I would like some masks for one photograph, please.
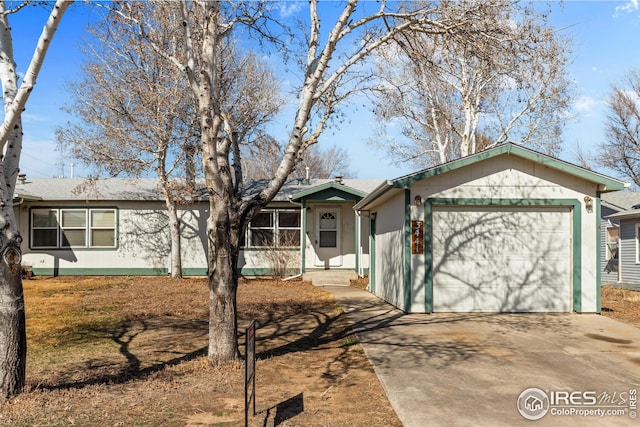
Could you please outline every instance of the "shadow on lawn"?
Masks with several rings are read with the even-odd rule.
[[[142,320],[132,320],[124,322],[114,329],[94,328],[93,332],[98,333],[118,344],[118,352],[127,360],[124,364],[116,362],[107,356],[88,359],[73,372],[60,372],[61,377],[48,383],[41,383],[33,387],[42,390],[80,389],[90,385],[107,384],[121,384],[132,380],[141,379],[172,366],[207,355],[207,346],[195,348],[194,343],[206,336],[208,322],[174,318],[156,318]],[[64,380],[78,374],[84,378]],[[194,342],[177,342],[186,337]],[[152,353],[156,357],[144,357]]]
[[[55,377],[41,382],[30,388],[42,390],[80,389],[87,386],[102,384],[122,384],[132,380],[143,379],[166,368],[207,355],[207,343],[208,321],[167,317],[152,317],[125,321],[114,328],[96,327],[88,328],[92,332],[117,344],[119,355],[125,358],[124,362],[114,354],[89,358],[76,365],[74,369],[65,369],[55,373]],[[328,345],[347,348],[351,342],[348,338],[351,332],[346,322],[342,322],[343,314],[335,309],[335,305],[322,302],[307,302],[301,303],[288,301],[244,305],[244,311],[239,314],[239,330],[243,331],[242,321],[250,317],[255,318],[261,326],[257,335],[257,358],[261,360],[292,353],[309,351]],[[244,353],[244,336],[240,331],[238,336],[241,353]],[[280,407],[279,414],[288,412]],[[339,342],[346,339],[347,345]]]

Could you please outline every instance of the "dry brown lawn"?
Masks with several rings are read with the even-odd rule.
[[[16,398],[5,401],[0,412],[0,426],[244,426],[244,367],[241,361],[228,366],[212,367],[206,358],[208,306],[208,292],[205,278],[195,278],[173,281],[165,277],[68,277],[64,278],[40,278],[24,281],[27,312],[28,360],[26,392]],[[254,318],[257,322],[256,404],[257,416],[248,418],[251,426],[293,425],[318,426],[392,426],[400,423],[345,317],[329,293],[307,283],[264,280],[241,280],[238,292],[239,324],[241,331]]]

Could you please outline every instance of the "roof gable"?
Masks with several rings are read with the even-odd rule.
[[[385,182],[356,204],[355,209],[362,209],[392,190],[409,189],[413,183],[460,169],[501,156],[515,156],[550,168],[598,185],[599,191],[604,192],[621,190],[625,188],[626,184],[616,179],[600,174],[513,143],[509,142],[481,152],[456,160],[426,169]]]
[[[309,200],[343,201],[358,201],[365,197],[367,193],[334,181],[331,181],[318,186],[315,186],[300,192],[296,193],[291,196],[291,200],[296,201],[304,199]]]
[[[395,188],[407,188],[412,183],[433,176],[448,172],[482,161],[505,154],[518,156],[549,167],[601,185],[601,191],[614,191],[621,190],[626,186],[623,182],[558,159],[535,151],[514,143],[509,142],[487,150],[456,160],[449,162],[392,180],[391,185]]]

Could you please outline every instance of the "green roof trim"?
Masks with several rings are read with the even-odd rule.
[[[594,172],[578,166],[532,150],[523,146],[511,142],[507,142],[493,148],[456,160],[395,179],[391,181],[392,188],[407,188],[414,182],[437,175],[448,172],[488,159],[502,155],[514,155],[564,172],[603,186],[602,191],[615,191],[625,189],[625,183],[616,179]]]
[[[291,196],[291,201],[296,201],[305,199],[310,200],[346,201],[347,200],[359,201],[367,195],[366,193],[336,182],[327,182],[327,183],[296,193]]]

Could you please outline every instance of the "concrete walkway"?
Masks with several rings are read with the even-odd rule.
[[[631,418],[635,412],[629,403],[631,394],[640,392],[640,329],[598,315],[578,314],[405,314],[367,292],[351,287],[326,286],[346,313],[394,409],[405,427],[430,426],[507,426],[640,425],[639,420]],[[522,417],[517,408],[519,394],[533,386],[548,393],[574,391],[597,393],[599,405],[573,407],[579,409],[607,408],[624,411],[622,415],[605,417],[551,414],[551,410],[540,420],[530,421]]]

